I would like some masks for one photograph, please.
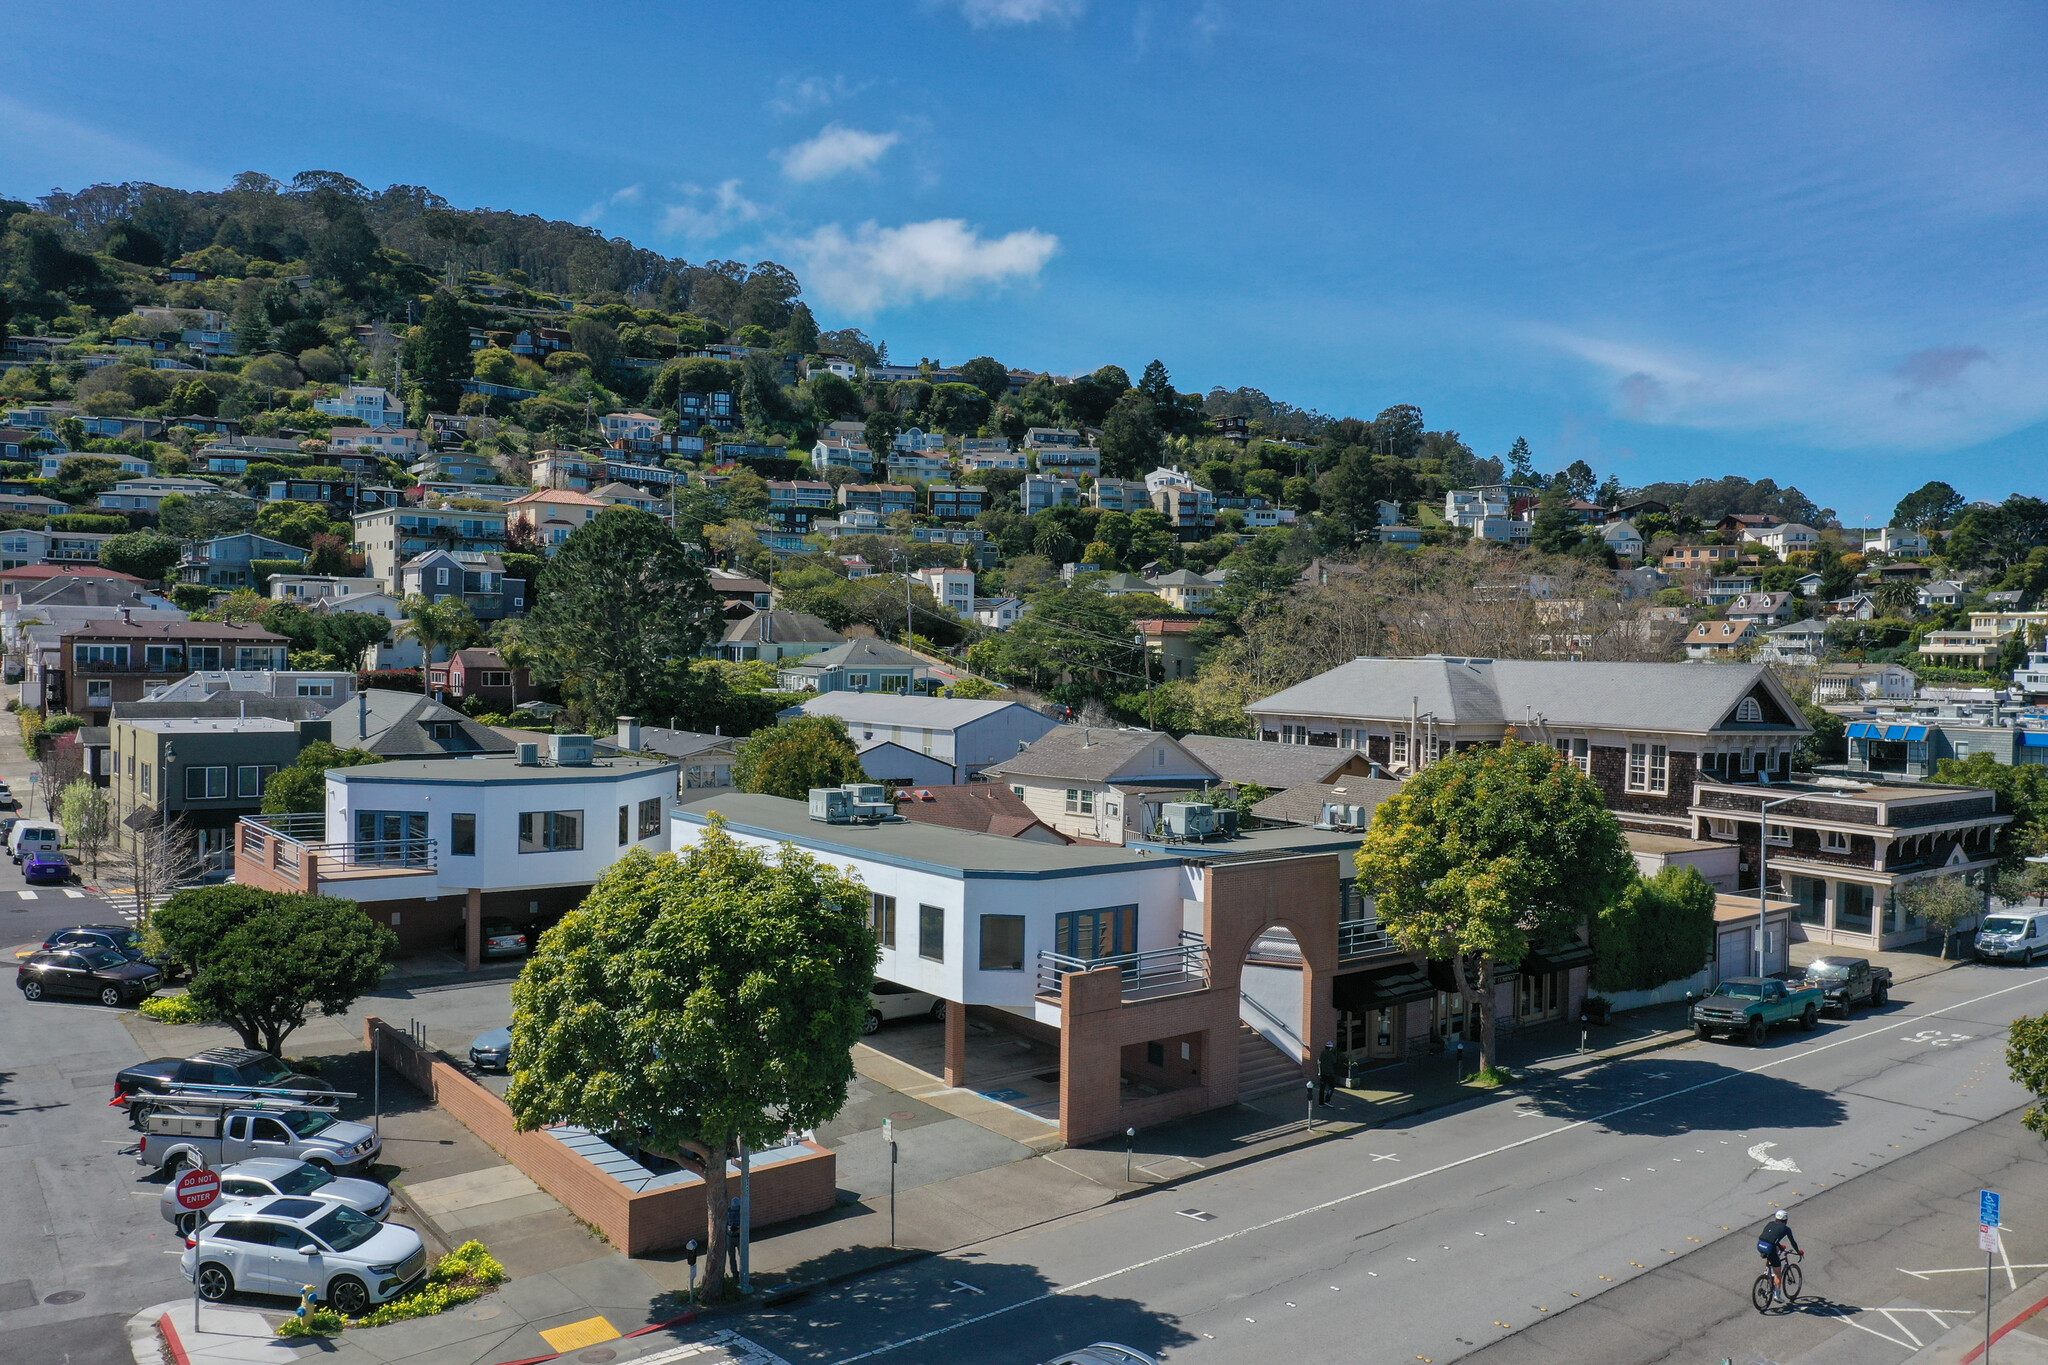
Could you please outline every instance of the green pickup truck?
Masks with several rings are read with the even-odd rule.
[[[1717,1033],[1744,1037],[1751,1045],[1762,1045],[1771,1026],[1796,1020],[1803,1030],[1816,1028],[1823,1003],[1823,991],[1816,986],[1795,986],[1773,978],[1744,977],[1723,981],[1715,994],[1695,1002],[1691,1016],[1697,1038],[1710,1041]]]

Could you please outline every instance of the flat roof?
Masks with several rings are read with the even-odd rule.
[[[896,866],[955,876],[1028,879],[1094,875],[1181,864],[1181,857],[1108,846],[1060,845],[1004,837],[903,819],[873,825],[831,824],[810,819],[807,803],[765,795],[734,793],[700,799],[674,809],[672,819],[703,826],[714,812],[725,817],[732,831],[795,843],[808,849],[868,859]]]
[[[329,779],[347,782],[394,782],[441,785],[507,785],[606,781],[680,769],[676,762],[621,755],[601,755],[588,765],[559,766],[545,763],[531,766],[519,766],[513,753],[497,753],[438,759],[410,759],[327,771]]]
[[[1733,849],[1735,845],[1680,837],[1624,830],[1624,839],[1632,852],[1655,853],[1661,854],[1695,852],[1720,848]]]
[[[116,717],[116,723],[159,734],[246,733],[294,733],[297,728],[294,723],[282,719],[258,716],[188,717],[132,717]]]

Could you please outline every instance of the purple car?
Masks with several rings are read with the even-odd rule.
[[[70,880],[72,873],[71,866],[61,853],[50,851],[39,851],[30,855],[23,864],[24,878],[28,883],[64,883]]]

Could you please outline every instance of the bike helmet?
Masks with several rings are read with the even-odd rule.
[[[1782,1209],[1774,1210],[1773,1217],[1779,1221],[1788,1221],[1789,1217],[1788,1213]]]

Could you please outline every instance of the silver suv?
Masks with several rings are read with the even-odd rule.
[[[275,1196],[311,1197],[340,1203],[381,1222],[390,1211],[392,1191],[375,1181],[335,1176],[329,1169],[306,1162],[276,1158],[260,1158],[238,1162],[220,1171],[220,1194],[210,1209],[219,1209],[231,1201],[260,1199]],[[159,1208],[163,1219],[172,1223],[180,1234],[190,1233],[207,1215],[186,1210],[177,1201],[176,1179],[165,1182]]]
[[[277,1197],[217,1204],[208,1221],[188,1237],[180,1268],[205,1300],[218,1303],[237,1291],[296,1297],[310,1284],[317,1298],[345,1316],[354,1318],[410,1289],[426,1277],[426,1250],[417,1231],[397,1224],[383,1224],[342,1204],[315,1198]]]

